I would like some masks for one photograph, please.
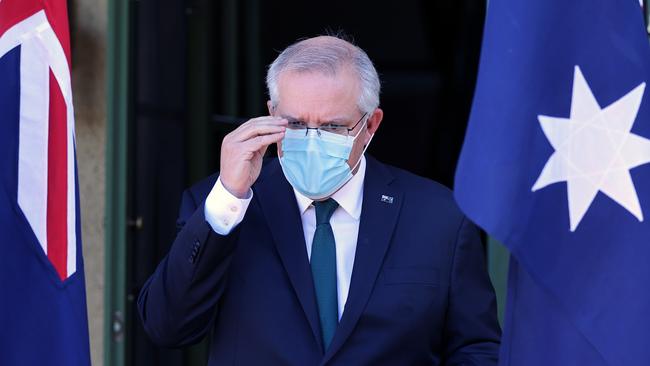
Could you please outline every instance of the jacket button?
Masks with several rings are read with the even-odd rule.
[[[193,245],[191,254],[189,258],[188,259],[190,263],[194,263],[198,254],[199,250],[201,244],[199,240],[195,240],[194,244]]]

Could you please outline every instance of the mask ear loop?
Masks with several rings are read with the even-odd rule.
[[[360,164],[361,160],[362,156],[363,157],[371,142],[374,137],[374,134],[372,134],[369,140],[365,146],[359,158],[357,163],[355,165],[351,170],[351,172],[354,172]]]

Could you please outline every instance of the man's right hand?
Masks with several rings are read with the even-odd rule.
[[[230,193],[239,198],[245,198],[250,188],[257,179],[261,170],[263,157],[268,146],[279,141],[284,137],[288,120],[276,117],[266,116],[249,120],[224,137],[221,148],[220,169],[220,178],[223,185]]]

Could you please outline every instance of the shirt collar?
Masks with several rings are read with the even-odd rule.
[[[363,185],[365,176],[366,164],[365,156],[362,155],[358,170],[347,183],[331,196],[346,212],[356,220],[360,220],[362,205]],[[305,213],[312,204],[313,200],[305,196],[296,190],[294,189],[295,194],[301,215]]]

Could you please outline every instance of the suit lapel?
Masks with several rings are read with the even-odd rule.
[[[325,363],[340,349],[355,327],[369,298],[380,270],[392,236],[399,214],[402,202],[402,193],[395,187],[390,185],[393,177],[384,165],[367,156],[367,168],[364,183],[362,210],[355,259],[349,292],[342,318],[330,346],[325,355],[321,364]]]
[[[278,162],[275,160],[267,164],[268,174],[253,187],[255,194],[261,206],[280,257],[293,287],[310,325],[314,336],[321,349],[323,349],[318,313],[310,266],[308,259],[300,214],[294,193],[290,185],[283,176]]]

